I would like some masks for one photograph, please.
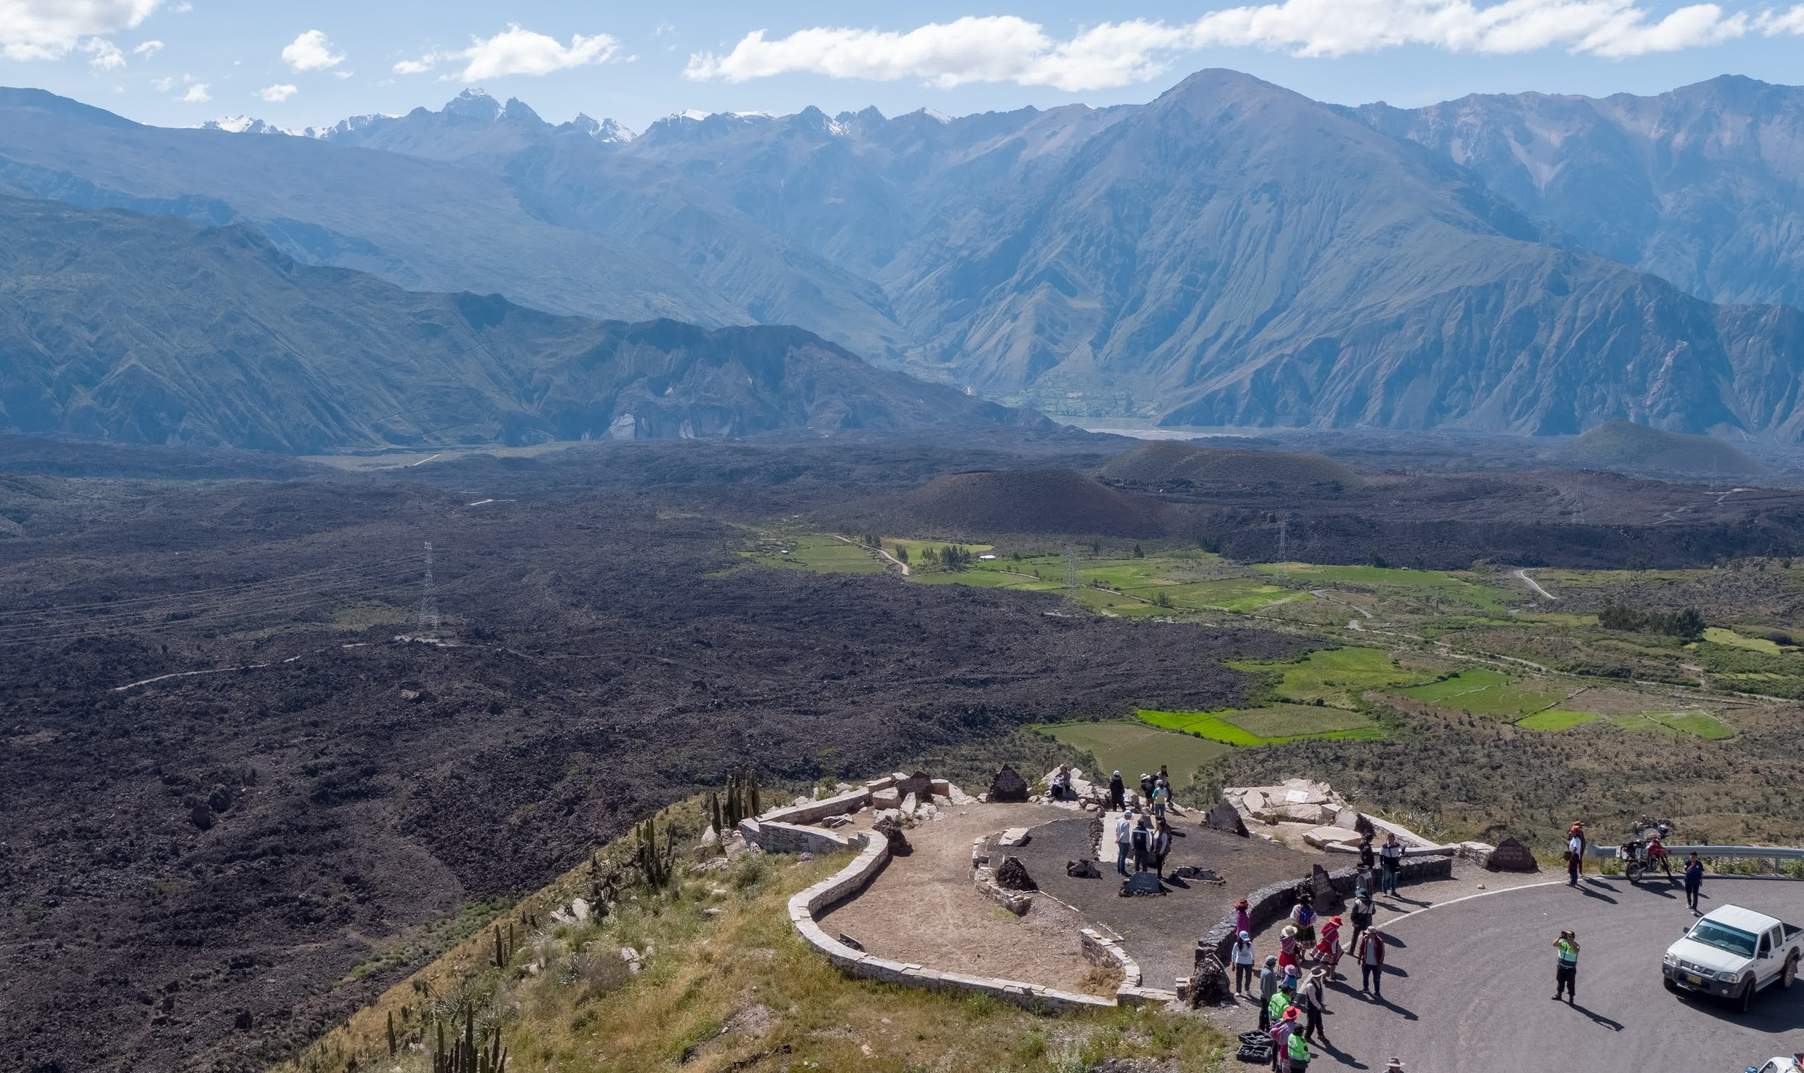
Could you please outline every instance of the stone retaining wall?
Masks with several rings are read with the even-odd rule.
[[[1302,879],[1268,885],[1248,895],[1249,912],[1255,931],[1287,915],[1295,903],[1295,892]],[[1399,870],[1400,883],[1452,878],[1453,857],[1449,855],[1424,856],[1404,859]],[[1224,965],[1228,964],[1234,939],[1234,917],[1232,913],[1209,929],[1198,942],[1198,950],[1212,950]],[[1329,873],[1329,879],[1338,893],[1351,895],[1358,868],[1344,868]]]
[[[828,854],[847,851],[855,847],[849,838],[824,829],[768,820],[760,823],[756,841],[760,848],[767,852]]]
[[[886,866],[890,857],[887,840],[866,835],[858,835],[858,855],[842,870],[793,896],[788,903],[789,917],[802,938],[848,975],[890,983],[946,991],[978,992],[1031,1009],[1053,1012],[1114,1008],[1116,1000],[996,978],[979,977],[929,969],[921,965],[881,958],[847,946],[821,928],[815,915],[863,890]]]

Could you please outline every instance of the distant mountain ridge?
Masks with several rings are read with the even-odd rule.
[[[48,107],[0,91],[0,182],[24,194],[253,223],[295,257],[377,272],[412,288],[489,290],[556,311],[638,319],[651,311],[707,324],[795,322],[883,363],[1060,414],[1153,417],[1166,424],[1436,427],[1569,435],[1610,420],[1796,440],[1804,430],[1795,385],[1804,366],[1804,328],[1784,282],[1799,244],[1783,242],[1795,204],[1780,204],[1804,165],[1779,151],[1738,211],[1753,223],[1710,221],[1765,258],[1741,257],[1763,281],[1721,285],[1739,304],[1713,304],[1649,271],[1685,261],[1633,252],[1683,247],[1684,223],[1654,214],[1627,238],[1582,233],[1600,204],[1530,198],[1482,153],[1449,150],[1432,115],[1328,106],[1233,71],[1200,71],[1147,105],[1020,110],[950,119],[925,113],[671,116],[630,140],[599,141],[575,124],[549,125],[524,105],[465,93],[442,110],[373,119],[322,139],[255,138],[155,130],[64,108],[54,124],[37,119]],[[1741,129],[1723,107],[1783,113],[1796,90],[1735,82],[1676,90],[1664,113],[1719,117],[1696,129]],[[1669,166],[1649,205],[1665,206],[1683,189],[1707,204],[1714,166]],[[1611,128],[1600,121],[1563,150],[1570,157]],[[1490,142],[1486,105],[1472,144]]]
[[[668,321],[628,324],[541,313],[492,296],[408,292],[366,274],[297,264],[245,227],[202,228],[177,220],[0,197],[0,374],[0,433],[69,434],[128,443],[212,445],[294,452],[389,446],[543,442],[552,440],[713,438],[769,432],[921,431],[1046,426],[1045,420],[871,366],[840,348],[794,327],[705,328]]]

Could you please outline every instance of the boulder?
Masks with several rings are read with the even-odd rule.
[[[1202,824],[1207,828],[1234,834],[1244,837],[1248,836],[1249,832],[1239,811],[1227,800],[1223,798],[1205,817]]]
[[[1196,950],[1193,971],[1190,977],[1188,995],[1191,1005],[1214,1004],[1227,1001],[1231,994],[1231,984],[1226,967],[1212,948],[1199,943]]]
[[[1126,897],[1165,895],[1167,891],[1157,875],[1152,872],[1139,872],[1123,881],[1119,896]]]
[[[1018,857],[1005,856],[994,871],[995,882],[1004,889],[1015,891],[1033,891],[1039,889]]]
[[[1354,830],[1364,837],[1375,838],[1377,833],[1376,827],[1370,818],[1361,813],[1357,815],[1354,824]]]
[[[1226,879],[1214,870],[1194,865],[1186,865],[1177,869],[1174,875],[1183,880],[1216,884],[1226,884]]]
[[[1024,827],[1008,828],[998,836],[998,845],[1005,847],[1018,847],[1026,844],[1032,839],[1029,829]]]
[[[1097,862],[1090,860],[1072,860],[1067,862],[1067,876],[1073,878],[1095,879],[1102,877]]]
[[[871,796],[871,803],[874,809],[896,809],[900,804],[903,796],[893,788],[874,791]]]
[[[885,815],[873,824],[873,831],[885,838],[888,842],[891,856],[906,856],[913,851],[897,818],[892,815]]]
[[[900,813],[904,816],[914,816],[919,806],[919,800],[915,794],[908,794],[903,797],[899,807]]]
[[[698,841],[698,846],[710,848],[718,846],[720,842],[720,835],[711,824],[703,832]]]
[[[1312,828],[1304,833],[1302,837],[1307,844],[1320,849],[1324,849],[1331,845],[1357,846],[1363,836],[1351,829],[1337,826],[1324,826]]]
[[[1328,914],[1341,905],[1342,897],[1333,884],[1326,869],[1321,864],[1314,864],[1308,886],[1312,897],[1312,904],[1318,913]]]
[[[904,797],[912,794],[919,800],[925,801],[930,799],[932,795],[932,778],[927,774],[920,771],[898,779],[895,785],[895,790]]]
[[[1538,864],[1533,855],[1525,845],[1513,837],[1508,837],[1499,842],[1490,854],[1485,866],[1487,870],[1498,872],[1512,872],[1533,873],[1538,871]]]
[[[1011,765],[1004,765],[993,779],[987,795],[987,800],[992,803],[1007,802],[1026,802],[1029,798],[1029,788],[1027,783]]]

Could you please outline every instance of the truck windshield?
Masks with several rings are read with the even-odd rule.
[[[1692,940],[1748,958],[1753,957],[1757,938],[1752,934],[1705,919],[1696,925],[1689,936]]]

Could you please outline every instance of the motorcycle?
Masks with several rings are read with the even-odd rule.
[[[1664,843],[1671,830],[1669,823],[1644,821],[1637,826],[1634,837],[1619,845],[1616,858],[1622,862],[1626,878],[1633,884],[1638,884],[1642,877],[1656,867],[1661,868],[1669,881],[1674,879],[1670,854]]]

